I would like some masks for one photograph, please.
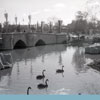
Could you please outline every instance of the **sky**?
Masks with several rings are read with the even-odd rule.
[[[31,15],[32,16],[32,20],[31,23],[34,24],[38,21],[38,22],[42,21],[42,20],[47,22],[51,20],[53,18],[61,19],[65,22],[63,23],[66,24],[71,23],[71,22],[75,17],[76,12],[82,9],[84,9],[84,8],[86,4],[87,0],[0,0],[0,23],[3,23],[5,21],[4,14],[6,12],[7,12],[9,17],[8,18],[9,22],[12,24],[16,23],[15,22],[15,19],[14,19],[16,15],[18,18],[18,23],[23,24],[28,24],[28,15]]]

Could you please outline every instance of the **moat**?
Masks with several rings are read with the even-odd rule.
[[[82,47],[74,46],[76,47],[64,45],[48,45],[50,46],[45,46],[35,47],[24,49],[19,50],[7,51],[3,51],[3,53],[7,53],[9,52],[12,54],[13,60],[13,68],[1,71],[0,72],[0,94],[25,94],[27,93],[27,89],[30,85],[32,89],[31,91],[30,89],[30,94],[63,94],[67,95],[74,94],[80,94],[78,93],[85,94],[100,94],[100,72],[86,65],[90,62],[95,58],[100,58],[100,56],[99,55],[92,57],[94,56],[86,55],[84,53],[84,47]],[[40,89],[37,88],[37,84],[45,82],[46,79],[49,79],[48,86],[48,88],[40,90]],[[44,80],[37,80],[36,77],[37,75],[41,75],[43,69],[47,70],[45,72],[45,76]],[[56,73],[56,70],[62,68],[62,65],[64,65],[64,72],[62,73]]]

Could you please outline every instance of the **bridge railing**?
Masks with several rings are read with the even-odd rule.
[[[66,35],[68,33],[52,33],[54,32],[50,33],[38,32],[9,32],[7,33],[0,33],[1,35],[5,35],[8,34],[6,35],[11,34],[9,35],[14,34],[40,34],[43,35],[41,34],[45,35],[44,34],[57,35]]]

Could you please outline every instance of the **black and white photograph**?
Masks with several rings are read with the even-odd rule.
[[[0,95],[100,95],[100,0],[0,0]]]

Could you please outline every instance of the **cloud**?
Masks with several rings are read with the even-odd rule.
[[[66,5],[62,3],[58,3],[54,5],[53,4],[50,8],[46,8],[41,12],[48,13],[53,13],[51,14],[55,13],[56,15],[56,13],[61,11],[65,9],[66,7]]]
[[[100,6],[100,3],[98,2],[92,2],[94,3],[90,3],[89,6]]]
[[[56,8],[66,8],[66,5],[62,3],[58,3],[53,6]]]
[[[32,15],[37,15],[41,13],[40,11],[36,11],[31,14]]]
[[[53,11],[57,12],[61,12],[66,9],[66,5],[63,3],[58,3],[53,6]]]
[[[24,12],[23,17],[27,17],[29,15],[33,16],[31,15],[37,15],[41,13],[40,11],[35,11],[31,13],[25,13]]]
[[[100,1],[96,0],[90,0],[87,2],[87,6],[90,7],[96,6],[100,6]]]
[[[47,12],[51,12],[53,10],[49,8],[46,8],[42,11]]]

